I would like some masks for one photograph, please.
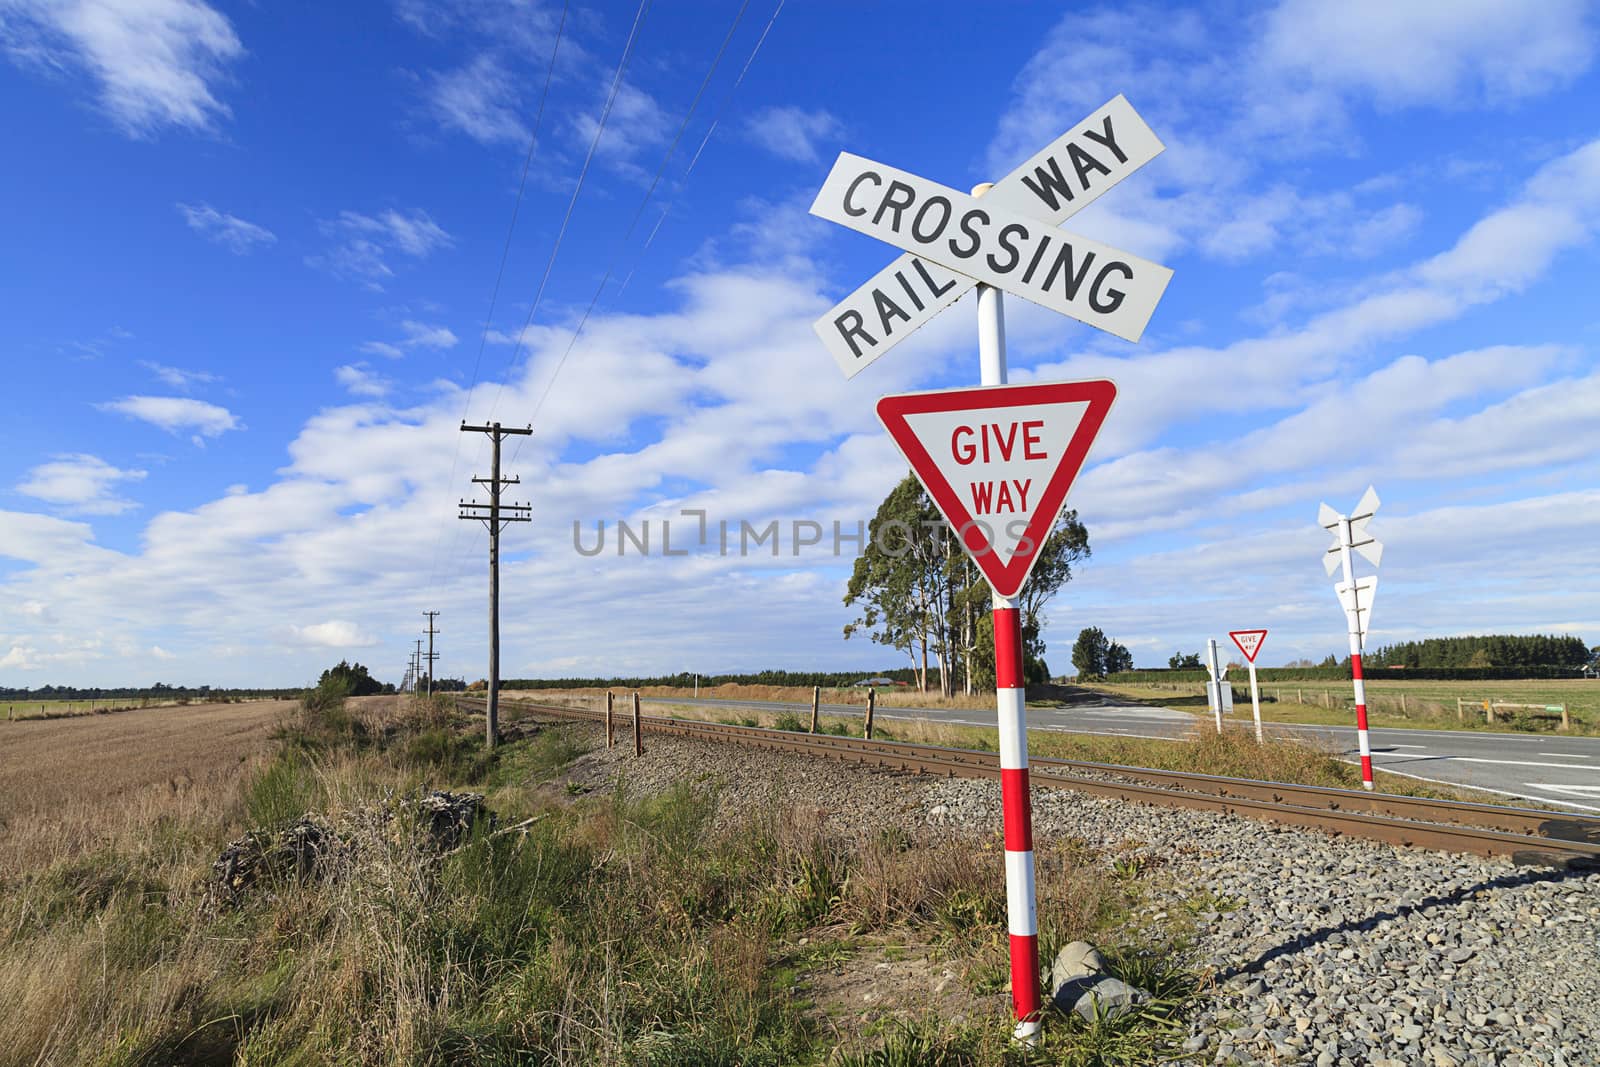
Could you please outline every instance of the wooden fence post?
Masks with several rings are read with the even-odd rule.
[[[872,740],[874,711],[875,709],[875,688],[869,688],[868,696],[867,709],[865,718],[864,733],[865,739]]]
[[[809,733],[814,734],[818,731],[819,720],[820,698],[820,686],[814,686],[810,725]]]
[[[635,756],[641,756],[645,753],[642,738],[642,729],[639,692],[634,691],[632,710]]]
[[[1486,724],[1493,724],[1494,720],[1494,712],[1492,704],[1490,700],[1486,699],[1483,703],[1486,719],[1485,717]]]
[[[1406,694],[1402,691],[1400,694],[1400,701],[1402,713],[1403,716],[1408,714],[1406,699]]]
[[[1562,725],[1562,729],[1569,729],[1571,724],[1568,708],[1566,704],[1561,704],[1560,708]]]
[[[605,703],[605,725],[606,745],[608,749],[614,746],[614,720],[613,716],[614,706],[614,694],[607,689]]]
[[[1296,691],[1297,695],[1296,700],[1297,704],[1304,704],[1303,697],[1303,693],[1301,689],[1297,687]]]

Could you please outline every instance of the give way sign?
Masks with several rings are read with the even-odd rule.
[[[1074,382],[995,386],[884,396],[877,404],[877,414],[931,497],[997,595],[1016,596],[1032,570],[1115,397],[1115,385],[1106,379]]]
[[[1268,630],[1252,630],[1230,631],[1229,636],[1244,655],[1249,663],[1253,664],[1268,632]]]

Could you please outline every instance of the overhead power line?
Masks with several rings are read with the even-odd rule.
[[[617,263],[661,180],[687,129],[749,5],[749,0],[744,0],[729,27],[649,186],[640,201],[623,236],[620,240],[602,278],[536,404],[530,418],[537,416],[580,337],[605,288],[613,276]]]
[[[570,0],[564,0],[563,7],[530,135],[511,215],[476,354],[462,414],[463,421],[470,412],[472,400],[478,380],[488,335],[491,328],[524,197],[526,182],[534,156],[567,18]],[[448,524],[442,522],[434,545],[426,589],[431,593],[437,577],[440,551]],[[458,435],[453,452],[450,483],[455,485],[461,449],[461,439]]]
[[[590,145],[523,328],[516,337],[511,358],[507,365],[506,382],[514,372],[518,359],[525,345],[525,338],[541,303],[560,251],[565,235],[620,89],[642,26],[652,0],[641,0],[632,29],[598,120]],[[489,412],[492,417],[504,388],[504,381]]]

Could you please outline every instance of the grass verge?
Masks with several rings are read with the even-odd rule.
[[[846,840],[775,806],[715,829],[716,787],[681,785],[647,797],[621,787],[573,801],[541,786],[583,751],[572,729],[543,729],[485,752],[475,724],[455,717],[446,703],[353,702],[319,691],[280,729],[276,751],[199,787],[63,814],[73,825],[5,826],[0,843],[0,1064],[673,1064],[1022,1063],[1006,1046],[1006,946],[1000,841],[966,845],[893,833]],[[1044,952],[1078,937],[1097,941],[1123,975],[1158,994],[1145,1009],[1113,1025],[1053,1019],[1034,1064],[1142,1063],[1171,1045],[1177,1015],[1196,985],[1167,934],[1130,921],[1145,888],[1070,840],[1039,850],[1039,910]],[[940,959],[959,975],[965,1018],[958,1023],[933,1004],[905,1003],[886,1015],[836,1011],[811,992],[866,939]],[[338,873],[263,883],[235,906],[219,906],[207,891],[218,850],[245,830],[289,826],[310,811],[350,828]],[[433,787],[480,791],[500,817],[441,854],[396,813],[395,800]]]

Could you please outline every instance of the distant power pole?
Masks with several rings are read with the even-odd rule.
[[[501,443],[509,435],[531,436],[531,426],[520,428],[504,428],[497,422],[484,426],[469,426],[463,421],[461,431],[487,433],[492,440],[492,475],[488,478],[473,478],[472,482],[488,486],[490,501],[487,505],[461,501],[459,518],[483,521],[489,533],[490,590],[489,607],[489,668],[486,723],[487,747],[492,750],[497,742],[499,671],[499,534],[506,523],[531,521],[531,504],[501,504],[502,486],[521,483],[518,477],[501,478]]]
[[[433,693],[434,667],[437,656],[434,650],[434,636],[439,632],[434,625],[434,619],[442,612],[436,611],[426,611],[422,614],[428,617],[429,623],[426,632],[428,636],[428,651],[427,655],[428,669],[427,696],[431,697]]]
[[[413,658],[414,667],[413,682],[413,693],[420,691],[421,674],[422,666],[421,640],[420,638],[415,641],[415,650]]]

